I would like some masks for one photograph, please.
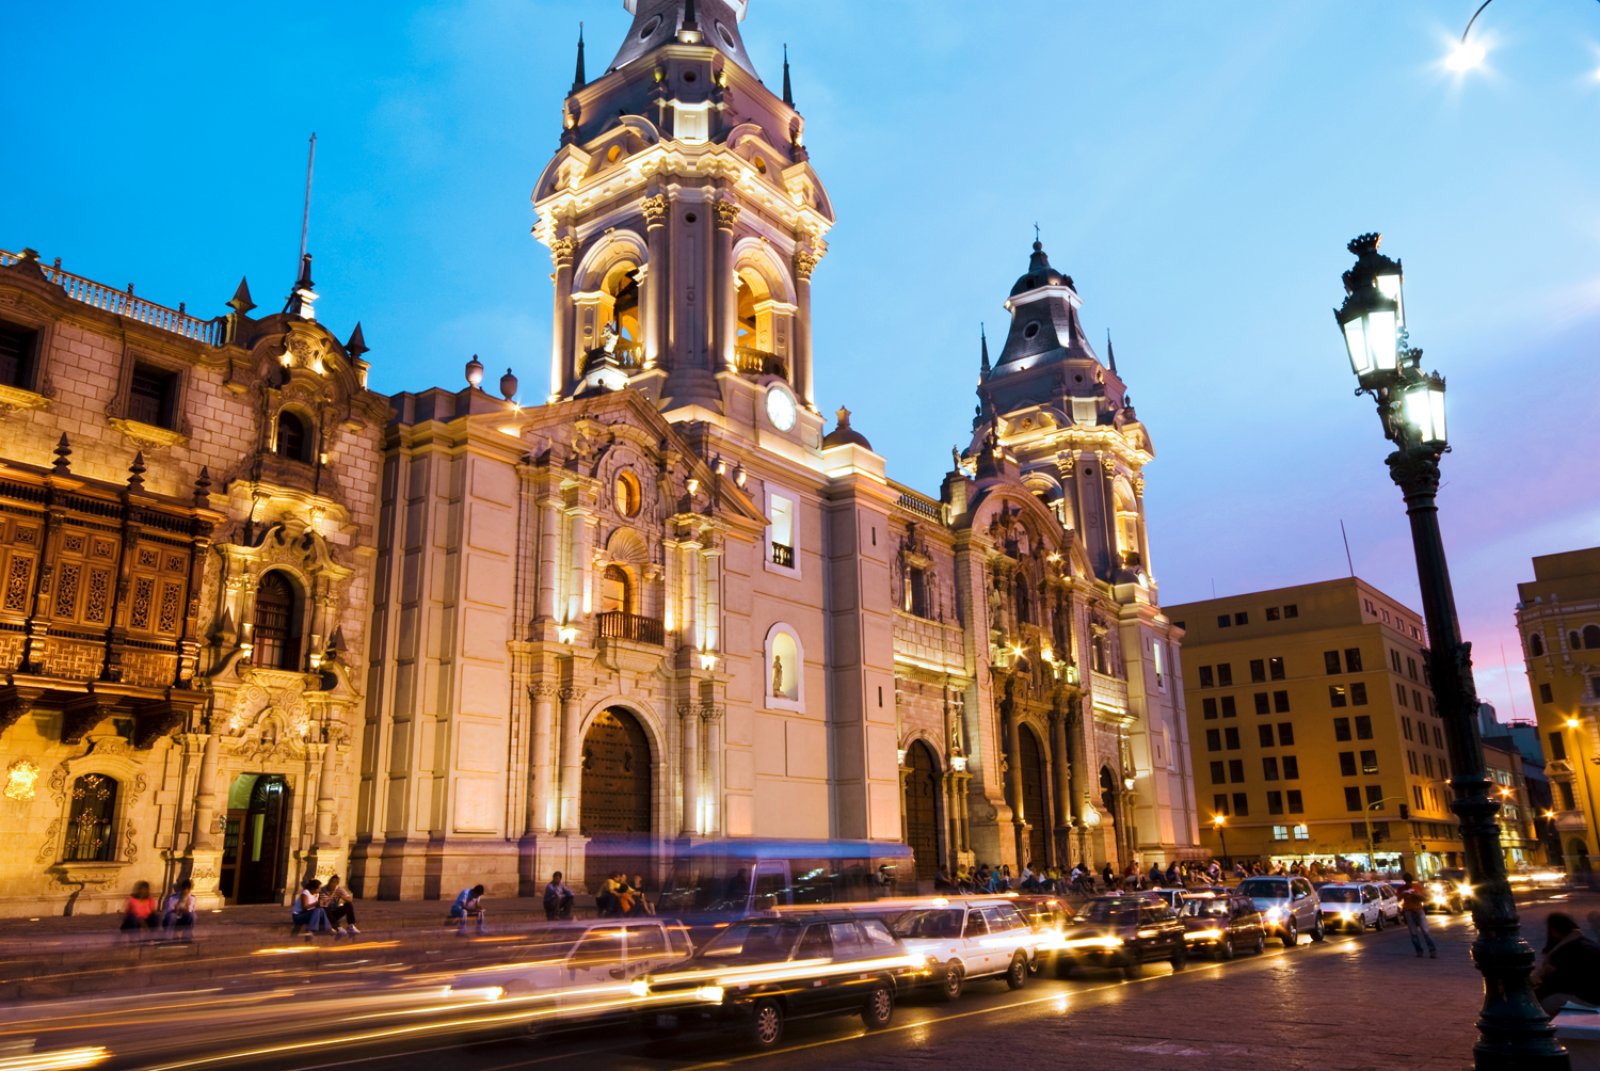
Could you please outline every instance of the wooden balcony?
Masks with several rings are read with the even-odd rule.
[[[665,632],[662,620],[622,611],[610,611],[597,614],[598,636],[604,640],[620,640],[656,646],[665,646]]]

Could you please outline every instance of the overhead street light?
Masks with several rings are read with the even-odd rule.
[[[1481,33],[1477,39],[1470,37],[1474,24],[1493,0],[1484,0],[1473,12],[1459,40],[1454,46],[1445,60],[1446,67],[1458,73],[1464,73],[1483,65],[1487,55],[1487,48],[1482,42]]]
[[[1442,455],[1449,450],[1445,424],[1443,376],[1421,371],[1421,351],[1410,346],[1406,330],[1401,263],[1378,252],[1382,236],[1372,232],[1353,239],[1347,247],[1358,259],[1343,276],[1345,299],[1335,313],[1358,384],[1357,393],[1374,397],[1385,435],[1396,447],[1387,460],[1391,477],[1403,493],[1410,524],[1429,643],[1428,662],[1451,763],[1454,812],[1459,816],[1477,935],[1471,954],[1484,979],[1485,998],[1477,1024],[1474,1065],[1480,1071],[1540,1071],[1570,1068],[1570,1062],[1534,994],[1530,979],[1535,954],[1522,936],[1500,845],[1499,808],[1485,770],[1476,718],[1478,704],[1472,677],[1470,645],[1462,641],[1439,524],[1436,501]]]

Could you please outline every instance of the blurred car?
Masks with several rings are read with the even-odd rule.
[[[1471,886],[1465,881],[1464,872],[1459,870],[1444,870],[1425,882],[1424,886],[1426,890],[1425,910],[1435,912],[1460,913],[1466,910],[1471,896]]]
[[[1232,960],[1239,950],[1247,949],[1257,954],[1264,952],[1266,940],[1266,928],[1260,912],[1249,898],[1232,892],[1203,891],[1186,895],[1177,913],[1186,930],[1185,939],[1190,952],[1207,951],[1217,960]]]
[[[909,952],[880,918],[842,913],[751,919],[730,922],[689,958],[633,981],[631,995],[661,1009],[648,1013],[644,1025],[649,1033],[664,1034],[687,1028],[719,1028],[736,1032],[760,1049],[777,1045],[790,1019],[841,1014],[858,1014],[869,1030],[889,1026],[898,994],[928,979],[927,957]]]
[[[675,922],[652,917],[633,919],[606,919],[549,924],[535,928],[514,947],[519,960],[468,970],[452,981],[451,990],[499,990],[504,997],[547,996],[557,1000],[581,990],[587,999],[609,988],[626,995],[630,979],[690,955],[691,948],[688,930]]]
[[[1010,900],[979,898],[942,898],[936,903],[902,912],[889,920],[891,930],[909,952],[927,957],[933,981],[946,1001],[958,999],[967,980],[1002,976],[1010,989],[1022,989],[1035,962],[1039,937]]]
[[[1127,895],[1139,895],[1153,897],[1161,900],[1176,913],[1184,897],[1189,890],[1179,887],[1162,887],[1144,890],[1138,893]]]
[[[1261,913],[1269,936],[1280,938],[1285,947],[1295,947],[1300,933],[1308,933],[1314,942],[1324,940],[1325,932],[1318,894],[1305,877],[1278,875],[1252,877],[1242,880],[1236,891],[1249,898]]]
[[[1378,888],[1370,883],[1352,883],[1332,883],[1322,886],[1318,893],[1323,925],[1328,928],[1362,932],[1369,928],[1380,931],[1385,927],[1385,917]]]
[[[1074,913],[1071,903],[1060,897],[1044,895],[1032,896],[1023,895],[1010,901],[1032,929],[1036,939],[1034,965],[1035,970],[1057,969],[1057,962],[1063,951],[1066,930],[1072,925]]]
[[[1386,923],[1399,923],[1401,914],[1401,906],[1398,890],[1405,883],[1387,881],[1374,883],[1380,898],[1379,902],[1382,915]]]
[[[1064,978],[1080,967],[1098,967],[1122,970],[1127,978],[1138,977],[1145,962],[1167,960],[1175,971],[1185,968],[1188,953],[1184,926],[1164,900],[1152,896],[1096,896],[1084,903],[1064,935],[1063,946],[1056,960],[1058,974]]]

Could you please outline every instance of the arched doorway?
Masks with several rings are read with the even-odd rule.
[[[229,903],[282,903],[287,880],[287,858],[290,790],[286,778],[280,775],[243,774],[236,778],[231,785],[219,877],[219,889]]]
[[[580,832],[590,840],[587,856],[586,881],[591,889],[598,888],[610,871],[642,872],[651,879],[649,847],[652,830],[652,756],[648,738],[634,714],[614,706],[598,713],[585,735],[581,756]]]
[[[941,862],[939,848],[939,776],[933,751],[924,743],[917,740],[908,750],[904,789],[905,842],[912,849],[917,881],[934,881]]]
[[[1031,863],[1036,870],[1049,864],[1050,821],[1047,800],[1048,768],[1039,739],[1031,728],[1025,725],[1020,727],[1021,790],[1023,815],[1028,824],[1024,864]]]

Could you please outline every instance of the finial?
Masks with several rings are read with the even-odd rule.
[[[1111,334],[1108,327],[1107,332],[1107,352],[1110,371],[1115,374],[1117,373],[1117,368],[1112,341]]]
[[[137,452],[129,469],[129,476],[127,482],[130,491],[142,491],[144,482],[143,475],[146,470],[141,450]]]
[[[572,88],[574,92],[586,85],[587,81],[585,67],[585,47],[582,21],[580,21],[574,82]]]
[[[990,357],[987,345],[986,332],[986,326],[980,322],[981,363],[980,367],[982,376],[986,377],[990,374],[991,368],[991,364]]]
[[[479,387],[483,379],[484,367],[475,353],[466,364],[464,370],[466,379],[470,387],[475,388]]]
[[[783,47],[783,66],[782,99],[787,106],[794,108],[794,103],[790,73],[790,67],[786,42]]]
[[[1036,222],[1033,226],[1035,231],[1035,238],[1034,249],[1042,249],[1040,225]]]
[[[256,307],[249,290],[246,277],[242,276],[234,295],[226,304],[237,314],[242,315],[247,313]]]
[[[346,353],[353,359],[359,359],[364,353],[369,352],[369,347],[365,344],[362,324],[358,321],[345,344]]]
[[[203,466],[194,484],[194,494],[193,498],[195,507],[203,507],[208,503],[210,490],[212,482],[209,472],[208,466]]]
[[[509,402],[515,398],[519,383],[518,379],[514,374],[512,369],[508,367],[505,373],[501,378],[499,385],[502,397]]]
[[[70,474],[70,464],[69,459],[72,452],[67,434],[63,433],[53,451],[56,459],[52,466],[52,474],[63,476]]]
[[[850,428],[850,412],[847,407],[841,406],[836,412],[837,427],[841,429]]]

